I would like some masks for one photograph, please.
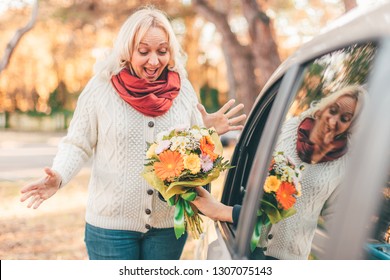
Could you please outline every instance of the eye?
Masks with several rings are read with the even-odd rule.
[[[329,113],[333,115],[336,115],[338,112],[338,108],[335,106],[331,106],[329,109]]]
[[[342,121],[340,122],[346,123],[350,122],[352,118],[352,116],[348,115],[342,115],[340,119]]]
[[[143,49],[139,50],[138,49],[138,53],[143,56],[147,55],[148,53],[148,51],[146,50],[141,50]]]
[[[158,51],[160,55],[164,55],[168,53],[168,50],[166,49],[161,49]]]

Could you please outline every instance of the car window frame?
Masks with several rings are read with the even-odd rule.
[[[342,191],[336,205],[336,215],[329,226],[328,237],[325,241],[325,248],[332,248],[332,250],[325,250],[319,254],[321,259],[351,259],[364,258],[364,245],[374,229],[367,227],[373,215],[377,213],[381,205],[380,190],[386,184],[390,163],[390,158],[383,155],[383,151],[390,152],[387,142],[390,138],[390,126],[387,122],[390,118],[390,82],[388,78],[390,71],[390,37],[384,37],[377,40],[378,50],[374,61],[373,68],[369,76],[368,89],[370,100],[367,111],[362,119],[360,134],[357,135],[355,148],[359,153],[354,154],[350,160],[346,174],[342,183]],[[367,143],[375,143],[375,149],[367,149]],[[368,185],[378,188],[376,196],[371,194],[376,189],[367,188]],[[387,89],[387,95],[383,89]],[[350,234],[351,230],[355,234]]]
[[[256,103],[256,107],[252,111],[250,115],[243,131],[232,156],[231,163],[234,166],[238,166],[239,169],[233,168],[229,170],[226,176],[223,193],[222,194],[221,202],[227,205],[232,206],[236,204],[236,195],[242,192],[241,185],[236,183],[238,181],[242,182],[247,161],[247,157],[243,158],[247,155],[247,151],[250,139],[258,128],[257,125],[265,118],[267,119],[270,113],[275,97],[278,93],[283,76],[281,77],[261,96],[260,101]],[[227,247],[229,251],[234,256],[236,247],[235,240],[236,231],[231,223],[218,221],[217,224]]]

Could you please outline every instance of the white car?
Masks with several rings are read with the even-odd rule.
[[[319,100],[328,93],[346,84],[360,84],[366,89],[370,100],[359,122],[360,128],[354,143],[353,151],[348,158],[346,169],[339,171],[340,180],[339,193],[329,227],[320,216],[308,259],[390,259],[390,135],[390,2],[379,7],[364,11],[356,9],[338,20],[330,27],[298,50],[277,69],[259,95],[236,145],[231,161],[234,168],[229,170],[223,186],[221,201],[227,205],[242,205],[237,227],[230,223],[217,221],[211,221],[205,224],[205,233],[196,245],[195,259],[248,259],[250,254],[250,242],[257,218],[258,204],[264,193],[263,187],[276,143],[283,123],[288,119],[303,111],[315,100]],[[302,196],[306,196],[303,189]]]

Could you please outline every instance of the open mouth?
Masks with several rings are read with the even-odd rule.
[[[151,77],[155,76],[158,71],[158,68],[154,69],[150,69],[144,68],[144,70],[147,75],[147,76]]]

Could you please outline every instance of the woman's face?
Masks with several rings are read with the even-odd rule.
[[[151,27],[144,36],[141,40],[139,45],[137,49],[134,49],[130,63],[135,73],[139,78],[144,79],[150,82],[157,80],[169,62],[170,58],[168,39],[167,35],[162,28],[156,27]]]
[[[322,133],[324,138],[333,139],[337,136],[348,130],[351,124],[352,119],[355,112],[357,102],[356,99],[350,96],[341,96],[333,103],[327,106],[324,110],[319,112],[317,116],[318,117],[317,122],[320,127],[319,132]]]

